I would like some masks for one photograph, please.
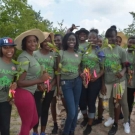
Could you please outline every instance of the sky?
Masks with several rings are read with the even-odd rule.
[[[107,30],[111,25],[116,25],[118,30],[120,29],[123,30],[123,29],[128,27],[128,25],[132,23],[133,19],[132,14],[131,16],[129,12],[135,12],[135,0],[28,0],[28,3],[33,6],[33,9],[37,11],[41,10],[41,16],[42,16],[46,19],[51,20],[49,21],[53,22],[54,26],[58,26],[58,22],[60,22],[64,19],[64,25],[68,28],[73,24],[77,25],[75,26],[80,26],[80,28],[85,28],[89,30],[92,28],[100,29],[99,30],[100,33]]]

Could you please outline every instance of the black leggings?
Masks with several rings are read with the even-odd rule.
[[[50,104],[52,100],[54,93],[54,91],[51,91],[45,94],[45,97],[41,103],[41,101],[43,92],[37,91],[36,91],[34,95],[35,100],[38,114],[39,119],[41,116],[41,126],[46,126],[47,124],[48,119],[48,115]],[[34,128],[37,128],[39,124],[39,122],[38,122]]]
[[[10,122],[11,112],[12,106],[8,103],[10,102],[0,102],[0,135],[10,135]]]
[[[88,116],[89,118],[93,118],[95,117],[96,107],[95,105],[97,97],[98,97],[99,93],[100,89],[101,91],[101,87],[102,81],[100,77],[99,79],[98,79],[94,82],[89,82],[87,90],[86,88],[85,90],[84,86],[82,86],[82,90],[80,100],[79,106],[81,111],[82,111],[83,114],[86,114],[87,112],[87,106],[89,110]]]
[[[127,97],[129,110],[129,113],[131,113],[133,108],[134,96],[135,88],[127,88]]]

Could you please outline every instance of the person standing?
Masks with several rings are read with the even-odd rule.
[[[17,67],[18,72],[22,72],[21,73],[17,82],[17,87],[14,100],[19,114],[21,118],[22,123],[21,128],[19,135],[29,135],[30,130],[36,125],[38,121],[38,117],[36,107],[34,98],[34,94],[37,88],[37,85],[43,83],[47,80],[48,80],[49,76],[46,72],[42,75],[40,75],[41,71],[41,69],[40,65],[33,55],[33,53],[36,49],[39,42],[40,43],[44,41],[44,36],[42,32],[38,29],[31,29],[33,30],[29,30],[22,33],[17,37],[15,39],[15,43],[18,44],[17,49],[22,50],[23,50],[21,54],[19,56],[17,62],[18,60],[19,64]]]
[[[10,103],[9,102],[9,89],[15,90],[16,88],[16,83],[14,83],[14,74],[12,74],[15,70],[16,72],[16,66],[12,61],[13,56],[15,52],[15,47],[16,45],[13,40],[9,37],[2,37],[4,38],[0,38],[0,134],[3,135],[10,135],[10,125],[11,111],[12,107]]]

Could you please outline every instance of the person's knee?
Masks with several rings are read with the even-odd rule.
[[[76,114],[76,111],[74,110],[70,111],[68,113],[68,118],[71,120],[73,120]]]

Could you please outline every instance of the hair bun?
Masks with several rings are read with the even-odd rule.
[[[118,28],[114,25],[109,28],[114,29],[116,30]]]

